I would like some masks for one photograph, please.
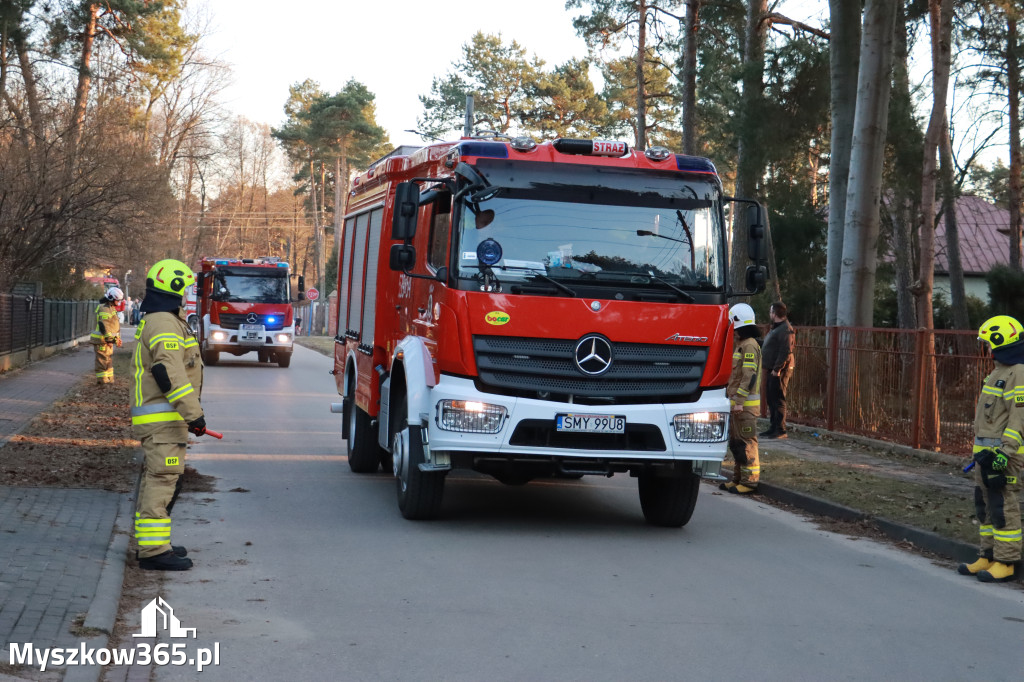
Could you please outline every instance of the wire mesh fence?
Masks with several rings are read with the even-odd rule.
[[[974,409],[984,377],[992,368],[992,362],[976,339],[976,332],[846,328],[802,327],[797,330],[793,375],[787,394],[788,413],[794,422],[880,439],[917,448],[934,449],[969,457],[973,435]]]
[[[16,294],[0,294],[0,355],[67,342],[90,333],[94,322],[95,301],[72,301],[50,300],[37,296],[28,296]]]

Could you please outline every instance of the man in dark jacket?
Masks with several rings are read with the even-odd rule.
[[[774,302],[769,309],[772,326],[765,339],[762,351],[762,361],[763,373],[766,378],[766,395],[770,424],[769,429],[759,435],[766,438],[787,438],[786,415],[786,394],[789,381],[793,371],[793,351],[795,340],[795,332],[788,320],[788,308],[783,302]]]

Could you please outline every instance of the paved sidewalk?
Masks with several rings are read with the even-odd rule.
[[[0,375],[0,447],[29,424],[35,416],[66,394],[77,382],[91,373],[94,361],[92,346],[84,344],[74,349]]]
[[[0,486],[0,663],[10,663],[10,645],[31,643],[35,649],[75,647],[86,641],[89,647],[105,646],[105,635],[96,638],[97,631],[111,631],[120,597],[126,541],[122,534],[114,534],[115,525],[129,527],[128,495],[104,490]],[[0,464],[3,459],[3,445],[90,373],[93,366],[92,346],[84,345],[78,348],[0,375]],[[99,666],[68,668],[65,679],[99,679]],[[43,675],[29,667],[24,670],[33,679],[59,679],[64,671],[58,669]],[[19,679],[0,674],[0,680]]]

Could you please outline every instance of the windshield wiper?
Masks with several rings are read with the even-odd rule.
[[[567,293],[574,298],[579,296],[574,290],[557,280],[552,278],[538,270],[534,268],[522,266],[496,265],[491,267],[503,270],[513,270],[530,272],[540,279],[550,283],[559,289]]]
[[[673,290],[687,303],[693,303],[695,300],[692,295],[668,281],[656,275],[652,272],[623,272],[613,271],[617,275],[626,275],[633,276],[648,277]]]

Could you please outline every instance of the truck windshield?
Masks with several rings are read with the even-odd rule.
[[[557,190],[526,188],[501,188],[493,197],[475,204],[466,202],[461,208],[457,273],[464,285],[475,289],[474,282],[497,278],[501,283],[554,280],[568,284],[654,287],[663,290],[667,286],[693,290],[720,290],[724,285],[726,250],[720,218],[717,187],[709,183],[688,183],[680,179],[678,186],[685,186],[688,197],[656,195],[648,192],[641,195],[623,190],[597,191],[592,187],[561,187]],[[477,248],[486,241],[493,261],[496,243],[502,256],[490,268],[480,262]]]
[[[267,268],[254,269],[232,268],[218,269],[214,279],[212,299],[217,301],[263,303],[286,303],[290,302],[289,281],[286,271]]]

